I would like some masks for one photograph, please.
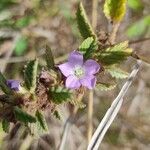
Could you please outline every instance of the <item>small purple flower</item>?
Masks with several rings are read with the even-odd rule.
[[[65,63],[58,66],[64,76],[67,77],[65,85],[67,86],[65,87],[72,89],[76,89],[80,87],[81,85],[87,87],[89,89],[93,89],[95,87],[96,81],[96,77],[93,75],[95,74],[99,71],[100,67],[100,65],[95,61],[91,59],[88,60],[84,62],[83,57],[83,55],[77,51],[74,51],[69,55],[68,62]]]
[[[19,80],[17,80],[9,79],[8,81],[7,79],[7,84],[11,89],[15,91],[19,91],[20,84]]]

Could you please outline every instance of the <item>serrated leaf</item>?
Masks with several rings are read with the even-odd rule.
[[[50,47],[46,45],[45,59],[46,59],[47,66],[49,70],[52,69],[54,69],[55,65],[53,55]]]
[[[125,71],[121,69],[114,66],[107,68],[104,69],[109,73],[110,73],[111,76],[115,78],[118,78],[123,79],[128,77],[128,72]]]
[[[128,48],[128,42],[126,41],[124,42],[122,42],[114,46],[108,48],[102,51],[101,53],[97,54],[97,57],[99,61],[105,65],[110,65],[119,63],[127,58],[127,57],[131,56],[132,52],[132,49]]]
[[[1,72],[0,73],[0,87],[5,94],[12,94],[14,92],[7,86],[6,82],[7,84],[7,82],[5,78]]]
[[[105,0],[104,9],[104,13],[107,18],[112,21],[116,22],[120,22],[123,18],[126,11],[126,4],[127,0]]]
[[[28,40],[24,37],[20,37],[16,42],[15,50],[14,50],[16,55],[19,56],[23,54],[26,50],[28,46]]]
[[[41,126],[43,130],[48,130],[47,124],[45,118],[42,113],[37,110],[36,115],[37,121],[38,121],[40,126]]]
[[[86,107],[86,103],[85,105],[82,101],[75,100],[77,99],[73,99],[69,102],[72,104],[76,106],[81,109],[85,108]]]
[[[2,120],[2,125],[3,131],[7,132],[8,134],[9,131],[10,123],[5,119]]]
[[[88,19],[84,8],[81,2],[80,1],[78,8],[76,15],[76,16],[78,27],[82,37],[85,39],[92,36],[95,37],[96,37],[96,36],[92,28],[91,24],[90,24]]]
[[[16,106],[15,108],[14,106],[14,113],[17,120],[25,123],[35,123],[36,122],[36,118],[32,116],[20,108]]]
[[[70,90],[60,86],[56,87],[54,87],[49,90],[49,95],[54,103],[59,104],[64,103],[62,102],[67,102],[71,97],[71,91]]]
[[[60,120],[61,118],[61,117],[58,111],[56,109],[53,114],[56,118]]]
[[[93,37],[89,37],[83,41],[79,48],[79,51],[83,54],[85,59],[86,59],[90,58],[94,51],[98,48],[98,44],[97,43]]]
[[[36,59],[32,61],[31,61],[28,63],[24,73],[25,86],[31,93],[35,93],[34,92],[36,88],[36,80],[37,74],[38,64],[38,60]]]
[[[96,88],[97,90],[106,91],[114,89],[116,86],[116,84],[102,83],[97,83]]]

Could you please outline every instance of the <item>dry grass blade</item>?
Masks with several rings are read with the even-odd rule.
[[[120,108],[123,101],[123,98],[128,90],[136,75],[139,70],[141,63],[141,61],[138,61],[128,78],[128,79],[124,85],[123,86],[121,90],[116,98],[113,102],[111,106],[106,113],[104,117],[100,123],[93,136],[88,146],[87,150],[97,150],[100,145],[102,140],[103,140],[103,138],[109,127],[113,121],[117,114]]]

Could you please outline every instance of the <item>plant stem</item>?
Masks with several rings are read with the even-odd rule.
[[[129,41],[130,46],[131,44],[135,44],[148,41],[149,39],[150,41],[150,37],[145,38],[139,39],[137,40]]]
[[[93,90],[91,90],[89,91],[88,100],[88,121],[87,119],[88,127],[87,134],[88,144],[90,141],[92,136],[93,130],[93,121],[92,123],[93,117]]]
[[[89,91],[88,100],[88,110],[87,125],[87,139],[88,143],[90,142],[93,132],[93,90],[91,90]],[[92,25],[94,30],[96,29],[97,23],[97,10],[98,0],[92,0]]]
[[[95,29],[97,25],[97,10],[98,0],[92,0],[92,25],[93,29]]]
[[[112,43],[112,46],[115,42],[117,32],[120,25],[120,23],[113,23],[112,27],[112,31],[109,37],[109,41],[111,45]]]

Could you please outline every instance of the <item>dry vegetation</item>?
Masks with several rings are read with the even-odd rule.
[[[8,78],[22,78],[21,74],[26,62],[38,56],[42,65],[43,63],[44,43],[48,43],[51,47],[57,63],[63,62],[69,52],[77,48],[79,43],[81,40],[79,32],[76,25],[75,14],[77,6],[77,0],[62,1],[58,0],[16,0],[16,3],[9,5],[11,3],[7,0],[9,2],[4,5],[2,11],[0,1],[0,9],[4,14],[0,13],[0,70],[5,73]],[[101,146],[101,150],[148,150],[150,146],[150,72],[149,65],[142,62],[142,66],[137,76],[124,99],[123,105],[117,117],[106,134]],[[140,39],[144,39],[150,36],[149,24],[140,34],[133,33],[135,36],[127,34],[128,27],[134,23],[142,19],[149,14],[150,6],[149,0],[141,0],[141,6],[139,9],[135,10],[128,6],[126,15],[119,29],[116,41],[119,42],[130,38],[130,46],[137,51],[141,53],[148,58],[150,54],[149,48],[150,44],[148,40],[139,40]],[[46,114],[49,128],[49,133],[42,136],[38,143],[36,138],[30,149],[46,150],[58,148],[61,141],[64,125],[70,113],[70,107],[65,104],[59,108],[61,119],[59,120],[54,117],[49,115],[49,113]],[[78,111],[77,117],[69,132],[65,150],[82,150],[86,149],[87,143],[87,110],[86,107]],[[118,86],[113,90],[104,92],[94,91],[94,113],[93,117],[94,131],[112,102],[112,100],[116,97],[122,86],[125,80],[118,80]],[[24,137],[20,137],[20,131],[15,130],[4,138],[5,142],[3,149],[0,144],[0,149],[5,150],[9,149],[13,150],[17,150],[19,146],[19,143],[23,141]],[[99,0],[97,9],[98,11],[98,17],[96,31],[99,32],[105,30],[106,32],[110,30],[108,23],[102,11],[104,0]],[[122,64],[122,68],[129,72],[131,71],[133,65],[136,61],[132,58],[130,58]],[[89,17],[91,21],[92,4],[91,1],[83,0],[84,4]],[[22,49],[22,51],[18,51],[16,43],[21,36],[26,42],[21,43],[18,47]],[[5,135],[0,128],[0,142]],[[141,29],[144,25],[135,27],[138,33]],[[85,97],[84,102],[87,106],[87,97]],[[31,142],[30,138],[26,139],[26,143]],[[23,17],[25,21],[19,22]],[[2,18],[6,16],[6,20]],[[138,40],[140,41],[137,42],[132,42]]]

